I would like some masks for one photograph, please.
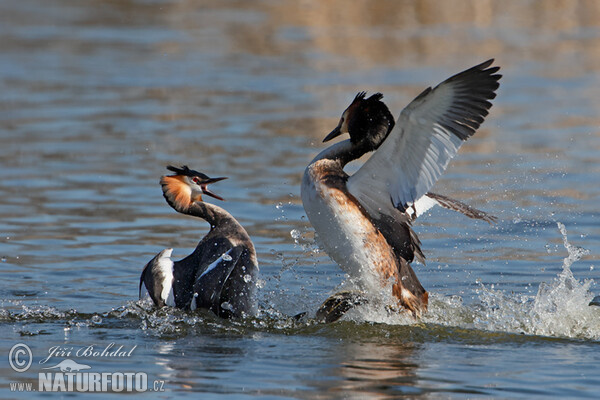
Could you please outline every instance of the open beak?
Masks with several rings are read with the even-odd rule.
[[[221,177],[217,178],[209,178],[203,181],[201,185],[202,193],[215,198],[222,201],[225,201],[225,199],[209,190],[208,185],[228,178],[226,177]]]
[[[335,129],[330,132],[323,140],[323,142],[326,142],[342,134],[340,127],[340,125],[338,125]]]

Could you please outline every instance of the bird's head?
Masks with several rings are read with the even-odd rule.
[[[326,136],[323,142],[326,142],[342,134],[349,134],[352,144],[356,146],[364,147],[366,151],[374,151],[380,146],[393,128],[395,124],[394,119],[387,106],[381,100],[384,96],[380,93],[374,94],[366,99],[366,92],[359,92],[345,111],[344,111],[336,128]]]
[[[208,189],[208,185],[228,178],[224,177],[212,178],[198,171],[192,170],[185,166],[178,168],[170,165],[166,168],[175,174],[162,176],[160,181],[162,188],[164,197],[171,206],[177,210],[186,210],[193,202],[203,202],[202,195],[207,195],[223,201],[222,197],[214,193]]]

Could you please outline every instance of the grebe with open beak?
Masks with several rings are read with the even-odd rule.
[[[190,169],[186,166],[179,168],[167,166],[175,175],[162,176],[160,181],[164,197],[169,205],[180,213],[201,218],[210,223],[210,231],[198,244],[193,253],[179,261],[171,261],[172,248],[165,249],[152,259],[144,268],[140,278],[140,299],[145,288],[157,307],[171,306],[183,309],[207,309],[222,317],[236,317],[255,314],[254,294],[259,270],[254,246],[246,231],[230,213],[218,206],[203,201],[202,195],[208,195],[220,200],[224,199],[208,189],[208,185],[227,178],[211,178],[200,172]]]
[[[349,134],[351,138],[330,146],[314,158],[305,170],[301,188],[301,196],[306,213],[318,236],[318,240],[328,254],[350,277],[358,282],[361,290],[367,294],[376,293],[391,282],[391,292],[403,308],[418,316],[427,309],[428,295],[409,264],[415,258],[424,264],[424,257],[418,237],[411,227],[412,221],[432,206],[437,205],[461,212],[470,217],[493,222],[496,218],[456,200],[429,192],[465,140],[472,136],[484,120],[499,85],[499,67],[492,67],[492,59],[451,77],[434,88],[427,88],[404,109],[396,122],[379,93],[366,98],[366,92],[359,93],[343,113],[338,125],[323,141],[328,141],[342,134]],[[346,164],[369,152],[374,152],[358,171],[350,176],[343,169]],[[358,304],[363,301],[342,294],[341,299],[333,300],[333,306],[326,302],[322,307],[338,307],[342,302]],[[348,308],[348,304],[342,304],[342,313]]]

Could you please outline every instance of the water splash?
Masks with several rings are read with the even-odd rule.
[[[600,309],[588,306],[594,296],[589,289],[593,283],[591,279],[581,282],[574,277],[571,266],[590,251],[573,245],[568,242],[566,227],[559,221],[558,228],[562,236],[564,246],[569,255],[564,259],[561,272],[549,283],[542,282],[539,286],[536,296],[507,294],[497,290],[481,286],[479,292],[482,307],[476,311],[473,325],[477,328],[498,331],[557,337],[600,339]]]
[[[535,296],[523,294],[508,293],[480,284],[476,292],[478,303],[465,305],[462,298],[458,296],[447,297],[431,294],[429,310],[419,322],[472,329],[501,332],[567,338],[600,339],[600,307],[588,306],[594,297],[590,290],[593,280],[589,279],[581,282],[573,276],[571,266],[590,251],[569,243],[565,226],[559,222],[558,227],[568,256],[564,258],[561,272],[549,283],[541,283]],[[415,320],[401,315],[392,315],[380,306],[366,305],[351,313],[347,317],[357,322],[361,321],[380,322],[390,324],[415,324]]]
[[[305,229],[292,229],[290,232],[290,236],[294,241],[296,247],[302,250],[303,254],[304,252],[306,256],[314,257],[319,255],[321,251],[315,237],[316,233],[311,229],[303,228]]]
[[[563,261],[563,267],[561,273],[549,284],[542,283],[539,287],[531,312],[532,326],[532,333],[552,336],[585,337],[600,338],[600,316],[597,308],[588,306],[594,295],[588,290],[594,281],[590,279],[580,282],[573,275],[571,265],[589,253],[589,250],[570,244],[567,239],[567,232],[565,226],[559,222],[558,226],[563,238],[563,244],[569,254]]]
[[[432,293],[428,312],[418,322],[406,313],[391,312],[385,304],[391,304],[393,299],[387,298],[392,291],[384,289],[372,295],[379,300],[352,310],[342,319],[351,321],[355,326],[354,330],[377,323],[386,324],[388,331],[394,327],[422,327],[426,333],[429,327],[440,327],[431,335],[451,335],[457,329],[469,329],[475,332],[497,332],[555,337],[600,340],[600,307],[588,305],[594,297],[590,290],[593,280],[579,281],[572,273],[571,266],[590,251],[570,244],[564,224],[558,223],[564,246],[569,254],[564,258],[561,272],[549,283],[541,283],[535,295],[506,292],[480,284],[476,291],[476,303],[466,304],[460,296],[443,296]],[[310,311],[304,318],[297,318],[285,312],[286,307],[266,300],[273,300],[267,295],[261,299],[257,316],[233,321],[220,319],[209,312],[192,312],[170,308],[156,309],[149,300],[133,301],[104,313],[98,312],[91,314],[81,313],[74,310],[63,311],[44,305],[26,305],[19,302],[11,302],[0,309],[0,321],[28,325],[49,323],[63,325],[65,330],[93,328],[124,328],[139,329],[147,334],[164,338],[185,336],[190,332],[200,333],[213,332],[244,333],[250,331],[284,332],[290,334],[312,331],[313,327],[320,333],[325,326],[325,332],[336,331],[336,325],[326,326],[309,317],[318,305],[308,302],[301,306],[298,297],[294,297],[295,312]],[[301,230],[290,233],[303,250],[304,257],[313,253],[316,246]],[[355,284],[347,278],[338,289],[349,289]],[[36,334],[36,330],[27,329],[23,334]]]

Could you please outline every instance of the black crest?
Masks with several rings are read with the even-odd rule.
[[[366,95],[366,91],[360,91],[355,97],[352,103],[354,103],[358,101],[364,100],[364,99]]]
[[[382,100],[384,94],[376,93],[366,99],[366,92],[359,92],[349,107],[349,114],[348,129],[352,142],[366,146],[371,150],[375,150],[382,143],[393,128],[395,124],[394,118],[386,105]]]
[[[168,165],[166,168],[170,171],[174,172],[175,174],[180,175],[191,177],[199,177],[203,179],[208,179],[210,178],[206,175],[200,172],[195,170],[189,169],[187,165],[184,165],[179,168],[171,165]]]

